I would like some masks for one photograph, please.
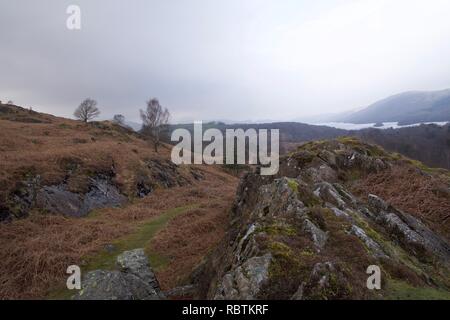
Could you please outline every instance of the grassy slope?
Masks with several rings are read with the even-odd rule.
[[[82,267],[84,273],[97,269],[110,270],[116,270],[116,257],[124,251],[140,248],[144,248],[153,269],[156,271],[163,269],[169,262],[169,258],[163,254],[150,250],[150,243],[156,234],[164,228],[170,220],[181,214],[182,214],[196,206],[184,206],[167,210],[157,217],[142,222],[133,232],[113,241],[111,250],[103,250],[95,254],[82,258],[87,261],[86,265]],[[48,299],[69,299],[74,293],[62,285],[61,288],[56,289],[49,293]]]
[[[437,289],[429,287],[415,287],[408,284],[406,282],[391,280],[387,286],[387,294],[385,298],[389,300],[450,300],[450,292],[445,290]]]
[[[5,113],[5,108],[0,110],[0,200],[5,199],[7,194],[16,187],[16,182],[39,174],[42,185],[62,182],[70,169],[69,187],[74,191],[82,191],[92,173],[114,168],[116,174],[113,181],[130,199],[129,203],[120,208],[98,209],[86,218],[77,219],[35,212],[25,219],[16,220],[9,224],[0,224],[0,240],[2,247],[0,254],[0,298],[42,298],[65,283],[67,266],[75,264],[89,268],[111,264],[115,255],[121,250],[147,245],[146,249],[157,268],[157,274],[163,288],[168,289],[186,276],[212,247],[220,240],[225,231],[228,210],[234,196],[237,179],[213,167],[199,167],[204,176],[204,180],[192,181],[189,185],[167,189],[158,186],[148,197],[141,199],[134,198],[135,177],[137,173],[147,169],[146,160],[160,159],[167,162],[171,150],[164,146],[157,155],[149,144],[134,133],[107,122],[84,124],[77,121],[40,114],[14,107]],[[104,255],[104,247],[109,244],[115,244],[118,251],[108,255]],[[180,167],[179,172],[189,178],[189,167]],[[182,237],[190,241],[181,241]],[[147,242],[154,237],[154,241]]]

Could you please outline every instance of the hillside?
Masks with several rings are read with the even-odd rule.
[[[209,122],[203,124],[203,130],[213,127],[219,129],[223,134],[228,129],[241,129],[246,130],[251,128],[257,130],[262,129],[266,129],[270,130],[275,129],[280,129],[280,152],[285,153],[290,149],[292,144],[296,145],[297,143],[310,141],[320,139],[329,139],[344,135],[348,133],[348,131],[325,126],[318,126],[295,122],[279,122],[269,123],[249,124],[245,123],[233,124],[227,124],[220,122]],[[165,141],[169,143],[171,132],[176,129],[183,128],[193,132],[193,124],[177,124],[175,125],[168,125],[163,132],[165,136]]]
[[[196,278],[200,284],[202,297],[217,299],[406,299],[450,299],[450,248],[449,244],[450,226],[450,177],[448,171],[432,173],[425,172],[407,159],[393,155],[375,146],[362,143],[355,139],[343,138],[338,140],[308,143],[283,158],[278,176],[264,177],[250,173],[241,181],[233,209],[233,218],[226,238],[206,262]],[[368,290],[366,286],[367,269],[371,264],[381,267],[381,290]]]
[[[122,251],[127,249],[144,248],[154,266],[162,287],[166,290],[175,286],[185,278],[224,234],[228,209],[234,195],[237,179],[213,167],[179,167],[171,164],[169,146],[164,146],[156,155],[148,142],[134,132],[108,122],[83,123],[36,112],[12,105],[0,105],[0,241],[2,245],[0,252],[0,299],[25,298],[42,298],[57,293],[65,284],[67,265],[78,264],[85,270],[106,265]]]
[[[450,89],[445,90],[425,92],[427,91],[414,91],[397,94],[377,102],[359,111],[353,113],[335,117],[333,121],[353,123],[368,123],[391,122],[398,122],[402,125],[426,122],[439,122],[450,121]]]
[[[377,144],[390,151],[400,153],[412,159],[418,160],[429,166],[450,169],[450,124],[443,126],[431,124],[427,125],[422,125],[415,127],[411,127],[396,129],[387,129],[383,130],[373,129],[367,129],[350,132],[349,135],[354,135],[367,142]]]
[[[106,121],[86,123],[35,112],[12,105],[0,105],[0,218],[0,239],[2,246],[0,253],[0,299],[27,298],[74,299],[191,299],[195,298],[228,299],[450,299],[450,171],[430,168],[419,162],[350,137],[307,142],[285,154],[280,161],[280,172],[275,176],[261,176],[250,169],[239,179],[214,166],[175,166],[169,159],[171,145],[164,145],[158,154],[140,134]],[[75,294],[65,288],[67,265],[79,265],[83,271],[83,290]],[[382,290],[373,291],[366,289],[367,268],[370,264],[380,266],[382,273]],[[304,131],[286,130],[285,141],[294,141],[301,135],[305,140],[322,131]],[[422,126],[420,135],[426,134],[428,126]]]
[[[259,124],[241,124],[229,125],[221,123],[207,123],[203,124],[204,131],[210,127],[219,128],[223,133],[227,129],[232,129],[241,128],[245,130],[252,128],[258,129],[263,128],[280,130],[280,153],[284,154],[309,141],[337,138],[343,136],[354,136],[359,138],[366,142],[378,144],[387,150],[393,152],[397,152],[411,158],[422,162],[431,167],[438,167],[450,169],[450,123],[444,126],[440,126],[432,124],[395,129],[383,129],[343,130],[325,126],[319,126],[293,122],[277,122],[279,123]],[[170,133],[177,128],[184,128],[193,131],[193,125],[173,125],[167,126],[165,130],[166,142],[170,142]]]

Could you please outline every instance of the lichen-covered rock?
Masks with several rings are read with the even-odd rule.
[[[405,249],[411,252],[419,259],[426,259],[435,256],[441,259],[446,263],[450,263],[450,246],[445,240],[434,233],[419,220],[408,214],[400,211],[394,208],[378,197],[374,195],[369,195],[369,204],[375,212],[376,221],[388,231],[392,237],[401,243]]]
[[[82,282],[82,289],[72,298],[76,300],[148,300],[163,299],[164,296],[160,289],[159,284],[149,264],[143,249],[135,249],[137,250],[127,251],[117,257],[117,263],[119,270],[109,271],[101,270],[97,270],[87,273]]]
[[[164,296],[168,299],[192,299],[195,295],[197,291],[197,287],[195,285],[189,284],[190,285],[186,285],[178,287],[173,288],[168,291],[164,292]]]
[[[105,177],[100,176],[90,179],[89,190],[86,194],[81,194],[69,191],[65,184],[44,187],[38,191],[37,195],[36,204],[39,208],[53,213],[76,217],[81,217],[87,215],[91,210],[101,208],[119,206],[127,201],[127,198],[121,194],[117,187],[113,185],[109,179]]]
[[[320,252],[320,248],[321,250],[325,245],[328,238],[328,234],[315,225],[315,224],[308,219],[305,219],[304,224],[304,229],[311,237],[317,250]]]
[[[257,298],[263,284],[267,281],[269,272],[269,265],[272,257],[269,253],[260,257],[253,257],[245,261],[244,263],[225,275],[222,280],[217,289],[214,299],[241,300],[253,300]]]
[[[323,182],[316,184],[314,190],[315,188],[314,194],[327,202],[332,204],[336,206],[340,209],[344,209],[346,207],[346,203],[345,202],[334,187],[334,186],[327,182]]]
[[[367,269],[371,264],[382,267],[384,280],[391,278],[414,285],[433,286],[439,283],[450,286],[450,281],[443,275],[450,270],[450,251],[448,243],[418,219],[393,207],[376,195],[357,195],[351,192],[353,182],[365,175],[391,169],[392,165],[386,152],[377,147],[360,143],[353,139],[337,141],[310,143],[281,160],[279,175],[270,177],[249,173],[242,178],[231,215],[232,219],[227,236],[221,245],[209,257],[196,272],[196,280],[200,279],[200,298],[229,299],[362,299],[379,298],[388,293],[388,288],[376,293],[366,288]]]
[[[348,297],[351,290],[349,285],[349,281],[340,270],[338,270],[332,262],[326,261],[328,262],[319,263],[315,264],[308,280],[300,285],[299,289],[293,297],[298,300],[301,299],[336,299]]]
[[[369,237],[363,229],[355,225],[352,225],[351,228],[350,232],[362,240],[367,247],[373,254],[376,258],[388,258],[388,256],[384,253],[382,248],[381,247],[376,241]]]

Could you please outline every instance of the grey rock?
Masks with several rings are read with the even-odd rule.
[[[176,287],[168,291],[164,292],[164,295],[169,299],[190,299],[194,296],[195,296],[197,288],[195,285],[190,284],[184,286]]]
[[[97,270],[87,273],[82,282],[82,289],[72,298],[75,300],[133,300],[134,296],[129,288],[127,281],[121,273],[117,271],[112,271]]]
[[[260,257],[253,257],[244,262],[244,263],[225,275],[222,280],[221,284],[218,287],[214,299],[219,300],[224,299],[228,300],[232,299],[245,300],[252,300],[257,299],[258,294],[260,291],[262,286],[268,279],[268,269],[272,258],[271,254],[267,254]]]
[[[377,196],[373,194],[369,194],[368,197],[368,205],[377,211],[385,211],[388,209],[389,205],[383,200]]]
[[[87,273],[82,282],[82,289],[72,298],[75,300],[148,300],[163,299],[164,296],[160,289],[158,282],[152,270],[149,265],[148,260],[144,253],[143,248],[130,251],[126,251],[117,257],[117,264],[120,270],[109,271],[103,270],[97,270]]]
[[[84,195],[69,191],[65,184],[44,187],[38,191],[37,198],[37,206],[53,213],[76,217],[81,217],[86,215],[94,209],[119,206],[127,201],[126,197],[122,195],[116,187],[106,178],[101,177],[97,177],[90,180],[90,191]]]
[[[117,264],[121,272],[135,275],[147,284],[156,290],[160,290],[159,284],[149,264],[148,259],[145,254],[143,249],[136,249],[131,251],[127,251],[123,253],[117,257]]]
[[[346,203],[340,195],[333,185],[327,182],[322,182],[317,184],[316,184],[314,188],[315,189],[314,194],[319,197],[323,199],[323,200],[332,204],[336,206],[340,209],[345,209],[346,207]]]
[[[329,206],[329,209],[338,217],[342,217],[349,218],[349,214],[333,206]]]
[[[290,299],[291,300],[303,300],[304,294],[304,292],[305,282],[302,282],[295,293],[294,293]]]
[[[205,295],[199,294],[202,298],[231,299],[285,298],[290,299],[335,299],[372,298],[372,293],[355,291],[353,272],[363,279],[366,275],[363,269],[355,269],[356,260],[351,258],[352,248],[368,248],[357,252],[369,261],[392,264],[400,268],[406,256],[412,266],[406,265],[414,272],[421,270],[420,276],[429,274],[430,283],[438,283],[439,276],[430,275],[428,270],[434,270],[436,261],[442,270],[449,270],[438,258],[445,262],[449,260],[450,252],[448,244],[417,219],[394,208],[376,195],[369,195],[368,203],[350,192],[357,179],[371,173],[387,169],[390,165],[388,160],[381,159],[373,149],[351,143],[346,144],[334,141],[308,145],[312,150],[293,153],[281,161],[279,175],[272,177],[263,177],[253,173],[246,174],[241,181],[232,213],[232,220],[225,240],[204,262],[196,275],[196,279],[207,279],[199,287],[205,287]],[[285,276],[280,268],[292,268],[301,267],[301,277],[287,269]],[[377,233],[376,238],[369,231],[371,227]],[[273,273],[268,272],[270,265],[274,266]]]
[[[304,228],[306,232],[310,235],[313,242],[316,247],[316,248],[319,252],[325,245],[328,238],[328,234],[315,225],[315,224],[308,219],[305,219],[304,224]]]
[[[257,217],[294,216],[292,215],[303,216],[306,210],[304,205],[298,198],[294,190],[291,190],[290,183],[298,183],[294,179],[283,178],[274,180],[271,184],[261,186],[258,196],[259,200],[255,209],[254,213]]]
[[[318,157],[332,166],[336,166],[337,162],[336,161],[336,155],[333,153],[327,150],[321,150],[318,155]]]
[[[350,232],[356,236],[361,240],[363,241],[366,246],[372,253],[374,257],[379,258],[388,258],[388,257],[383,251],[380,245],[374,240],[368,236],[364,230],[355,225],[352,225],[351,230]]]
[[[424,258],[424,253],[431,255],[435,255],[441,258],[445,263],[450,264],[450,245],[443,239],[428,228],[420,221],[409,214],[400,211],[394,208],[377,196],[371,194],[369,197],[369,205],[374,212],[375,221],[386,229],[392,238],[400,242],[404,248],[411,252],[420,259]]]

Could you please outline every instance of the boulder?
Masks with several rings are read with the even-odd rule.
[[[95,270],[87,273],[82,282],[82,289],[72,298],[75,300],[156,300],[165,298],[157,280],[150,266],[143,249],[137,249],[124,252],[117,257],[117,265],[119,270],[110,271],[102,270]]]
[[[36,204],[38,207],[53,213],[76,217],[81,217],[87,215],[91,210],[101,208],[119,206],[127,201],[127,198],[121,194],[117,187],[112,184],[109,178],[99,176],[90,179],[89,190],[86,194],[80,194],[69,191],[67,186],[64,184],[43,187],[38,191]]]

